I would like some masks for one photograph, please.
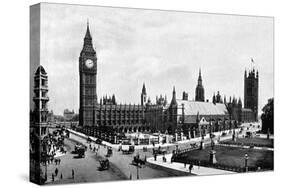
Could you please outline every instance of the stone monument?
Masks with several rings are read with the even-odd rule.
[[[216,156],[215,157],[216,151],[214,149],[215,144],[212,138],[211,141],[211,148],[209,162],[212,164],[216,164],[217,163]]]

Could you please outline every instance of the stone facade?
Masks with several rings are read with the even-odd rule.
[[[258,85],[259,78],[259,74],[257,70],[256,72],[254,68],[248,72],[248,75],[246,70],[245,72],[244,79],[244,108],[247,108],[252,110],[256,121],[258,120],[258,93],[259,83]]]
[[[198,83],[195,92],[195,101],[189,101],[187,92],[183,92],[182,100],[176,99],[176,91],[174,86],[171,102],[168,105],[167,97],[163,95],[157,96],[154,104],[147,95],[145,84],[142,86],[140,105],[124,104],[118,104],[114,95],[111,97],[103,97],[98,104],[97,99],[96,83],[97,67],[97,62],[96,53],[92,45],[92,40],[89,28],[87,24],[87,30],[84,39],[84,44],[79,59],[80,93],[79,125],[78,130],[92,136],[115,143],[123,137],[125,133],[132,132],[149,132],[153,133],[160,132],[175,135],[176,140],[184,136],[189,138],[202,136],[213,132],[230,130],[237,127],[242,121],[253,121],[253,109],[243,109],[241,99],[234,98],[227,103],[225,96],[223,101],[219,91],[216,96],[214,93],[212,102],[205,102],[204,89],[202,82],[201,69],[199,71]],[[252,97],[245,101],[252,100]],[[250,94],[246,92],[247,96]]]

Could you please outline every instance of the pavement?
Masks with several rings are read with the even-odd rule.
[[[189,165],[187,164],[185,168],[183,163],[173,162],[172,164],[171,161],[172,154],[165,155],[167,162],[163,162],[162,157],[163,156],[158,156],[156,162],[153,157],[147,159],[147,163],[148,162],[155,165],[162,166],[163,168],[172,169],[180,171],[187,173],[189,173]],[[229,174],[233,174],[237,172],[222,170],[213,168],[209,168],[200,166],[193,165],[193,169],[191,170],[191,174],[196,175],[210,175]]]

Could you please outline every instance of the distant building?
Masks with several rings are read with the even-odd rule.
[[[183,93],[182,100],[186,100],[187,102],[188,98],[188,93],[184,91]]]
[[[53,110],[49,111],[48,116],[47,115],[48,122],[55,122],[55,117],[53,111],[51,111]]]
[[[259,75],[258,71],[255,71],[254,67],[252,70],[251,69],[247,75],[247,71],[245,69],[244,80],[244,108],[250,109],[253,111],[256,122],[258,119],[258,90],[259,86],[258,85],[259,79]]]
[[[74,118],[75,114],[74,110],[70,111],[69,109],[65,109],[63,113],[64,119],[66,121],[70,121]]]
[[[141,94],[141,105],[144,106],[146,102],[147,98],[146,88],[144,83],[143,82],[143,86]]]
[[[202,82],[201,70],[200,68],[199,73],[198,82],[196,87],[195,94],[195,101],[203,101],[203,102],[205,101],[204,88]]]

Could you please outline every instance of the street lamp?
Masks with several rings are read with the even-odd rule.
[[[245,172],[248,172],[248,164],[247,164],[249,157],[247,153],[245,155]]]
[[[139,179],[139,164],[138,162],[136,168],[137,166],[137,179]]]

